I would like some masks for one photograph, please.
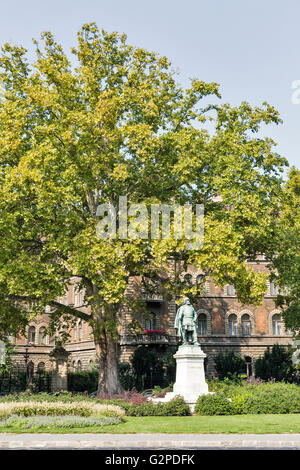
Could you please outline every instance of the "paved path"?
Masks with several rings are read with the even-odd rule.
[[[264,434],[260,435],[256,434],[207,434],[0,434],[0,449],[115,449],[228,449],[296,449],[300,450],[300,434]]]

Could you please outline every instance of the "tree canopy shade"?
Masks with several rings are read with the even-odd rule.
[[[120,390],[117,366],[117,328],[125,307],[137,311],[140,301],[127,291],[130,276],[137,276],[146,286],[162,283],[170,296],[175,293],[197,295],[197,288],[179,283],[179,272],[191,262],[220,285],[234,284],[241,302],[259,303],[266,288],[266,275],[252,272],[245,262],[269,247],[275,220],[278,215],[281,192],[281,174],[287,162],[273,151],[274,141],[257,135],[261,125],[280,122],[278,112],[266,103],[260,108],[253,108],[246,102],[235,108],[227,104],[209,105],[209,98],[220,97],[218,84],[192,80],[189,89],[182,89],[177,83],[169,61],[155,53],[127,45],[126,36],[99,30],[95,24],[86,24],[78,33],[77,46],[72,49],[73,59],[69,58],[50,32],[42,33],[40,42],[35,41],[36,61],[29,64],[25,48],[5,44],[2,49],[0,80],[5,92],[0,108],[0,281],[5,297],[16,309],[28,302],[36,301],[32,314],[39,314],[47,304],[53,307],[51,318],[55,328],[62,321],[75,317],[87,320],[92,327],[99,361],[99,391],[112,393]],[[119,196],[127,196],[129,203],[204,204],[205,210],[205,235],[202,250],[186,250],[186,240],[168,239],[123,239],[117,234],[115,238],[99,239],[96,234],[98,205],[102,203],[117,205]],[[73,306],[62,305],[56,299],[63,295],[71,277],[78,277],[86,293],[84,301],[91,313],[87,314]],[[205,124],[208,119],[213,121],[216,130],[210,135]],[[176,270],[170,269],[170,259],[177,261]]]

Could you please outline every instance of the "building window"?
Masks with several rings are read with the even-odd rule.
[[[282,324],[281,315],[277,314],[274,314],[272,318],[272,334],[275,335],[282,335]]]
[[[234,296],[236,295],[236,291],[234,285],[228,285],[226,288],[226,294],[229,296]]]
[[[149,316],[145,321],[145,329],[148,330],[154,330],[155,328],[156,319],[155,318],[155,313],[151,312]]]
[[[242,323],[242,335],[245,336],[250,336],[251,334],[251,324],[250,317],[248,314],[244,314],[241,319]]]
[[[74,373],[76,370],[76,361],[74,360],[72,364],[72,369]]]
[[[77,364],[77,371],[81,371],[82,369],[82,364],[80,360],[79,360]]]
[[[200,313],[198,317],[198,334],[201,335],[207,335],[207,317],[204,313]]]
[[[252,358],[248,356],[245,356],[245,360],[246,370],[247,377],[251,377],[252,375]]]
[[[198,275],[196,279],[196,285],[199,290],[203,293],[205,294],[206,292],[205,279],[205,275],[201,274],[202,275]]]
[[[231,336],[237,336],[238,334],[238,329],[237,316],[234,314],[230,314],[228,318],[229,334]]]
[[[184,283],[185,283],[187,287],[191,288],[193,284],[192,279],[192,275],[190,274],[186,274],[184,277]]]
[[[44,362],[40,362],[39,364],[38,362],[37,371],[39,373],[44,373],[45,371],[45,364]]]
[[[74,306],[78,307],[82,305],[83,301],[83,292],[78,290],[75,286],[74,288]]]
[[[77,326],[78,328],[78,339],[79,341],[83,339],[83,328],[82,321],[80,321]]]
[[[35,339],[36,329],[34,326],[30,326],[28,330],[28,342],[31,343],[35,343]]]
[[[38,340],[38,344],[42,344],[42,343],[46,344],[47,340],[46,342],[46,332],[45,334],[46,329],[45,327],[41,327],[39,330]]]
[[[270,295],[273,296],[277,296],[279,293],[279,287],[275,285],[275,283],[274,282],[270,282]]]

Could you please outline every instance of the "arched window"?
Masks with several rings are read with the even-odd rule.
[[[277,296],[279,293],[279,287],[275,285],[275,283],[274,282],[270,282],[270,295],[273,296]]]
[[[251,377],[252,375],[252,358],[249,356],[245,356],[245,360],[246,370],[247,377]]]
[[[193,284],[192,281],[192,275],[190,274],[186,274],[184,277],[184,282],[186,285],[186,286],[190,288],[190,286],[191,288]]]
[[[74,373],[76,370],[76,361],[74,360],[72,364],[72,369]]]
[[[37,371],[38,373],[42,373],[45,372],[45,364],[44,362],[40,362],[39,364],[38,362]]]
[[[77,371],[81,371],[82,369],[82,364],[80,360],[79,360],[77,364]]]
[[[230,314],[228,318],[229,335],[232,336],[237,336],[238,334],[238,328],[237,315],[233,314]]]
[[[83,327],[82,322],[81,320],[78,324],[78,339],[79,341],[83,339]]]
[[[152,312],[148,315],[150,316],[145,320],[145,329],[148,330],[154,330],[155,328],[156,319],[154,318],[156,317],[154,312]]]
[[[282,335],[282,323],[281,316],[280,314],[276,314],[272,316],[272,334],[275,335]]]
[[[76,287],[74,287],[74,306],[78,307],[79,305],[80,307],[80,293]]]
[[[46,339],[46,332],[45,334],[46,329],[45,327],[41,327],[39,330],[38,340],[38,344],[42,344],[42,343],[46,344],[47,340],[46,342],[47,337]]]
[[[204,293],[206,293],[205,279],[205,275],[201,274],[196,277],[196,285],[199,290]]]
[[[250,336],[251,334],[251,323],[250,316],[247,314],[243,314],[241,318],[242,324],[242,335],[245,336]]]
[[[226,290],[226,294],[229,296],[234,296],[236,295],[236,291],[234,285],[227,285]]]
[[[30,362],[28,363],[26,369],[27,383],[31,384],[32,382],[33,377],[34,373],[34,363],[32,361],[28,361]]]
[[[35,339],[36,329],[34,326],[30,326],[28,330],[28,342],[31,343],[35,343]]]
[[[201,335],[207,335],[207,317],[205,313],[200,313],[198,317],[198,334]]]

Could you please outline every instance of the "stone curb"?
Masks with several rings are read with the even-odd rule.
[[[163,435],[159,434],[119,435],[96,434],[90,435],[84,434],[78,435],[52,435],[40,434],[42,435],[22,434],[17,435],[9,434],[0,434],[0,450],[10,449],[100,449],[191,449],[283,449],[300,449],[300,434],[256,435],[213,435],[206,434],[198,435]]]

